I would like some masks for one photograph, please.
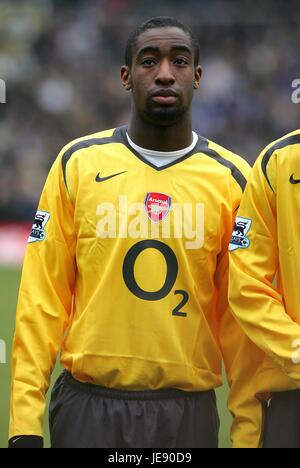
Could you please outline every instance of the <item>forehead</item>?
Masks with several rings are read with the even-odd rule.
[[[158,48],[162,50],[170,49],[174,46],[185,46],[192,49],[191,38],[186,32],[179,28],[175,27],[165,27],[161,28],[155,28],[147,30],[140,35],[137,39],[137,41],[133,51],[134,53],[138,54],[140,50],[146,47],[151,47]]]

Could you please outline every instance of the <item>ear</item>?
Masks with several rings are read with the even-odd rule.
[[[199,65],[195,68],[194,81],[194,89],[199,89],[202,75],[202,69]]]
[[[131,75],[129,67],[124,65],[124,66],[121,67],[121,80],[123,85],[125,89],[129,91],[131,88],[132,87],[131,82]]]

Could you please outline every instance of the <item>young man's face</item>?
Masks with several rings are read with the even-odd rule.
[[[132,65],[131,69],[122,66],[122,80],[124,85],[132,90],[133,98],[136,111],[143,119],[155,125],[171,125],[179,120],[190,108],[194,89],[199,87],[201,75],[201,68],[194,65],[194,53],[189,35],[179,28],[173,27],[167,27],[147,30],[138,37],[136,46],[133,48]]]

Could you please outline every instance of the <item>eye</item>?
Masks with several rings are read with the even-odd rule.
[[[188,60],[186,59],[180,58],[178,58],[174,60],[174,64],[181,66],[184,65],[188,65]]]
[[[156,61],[153,59],[147,58],[149,59],[145,59],[142,61],[142,65],[146,67],[150,67],[156,64]]]

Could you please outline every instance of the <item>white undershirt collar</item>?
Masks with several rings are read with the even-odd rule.
[[[126,133],[127,138],[130,146],[149,162],[153,164],[158,167],[161,167],[175,161],[175,160],[180,158],[184,156],[193,150],[196,145],[198,141],[198,135],[194,132],[192,132],[193,138],[192,144],[183,149],[174,151],[166,152],[151,150],[141,147],[137,145],[132,141],[127,132]]]

